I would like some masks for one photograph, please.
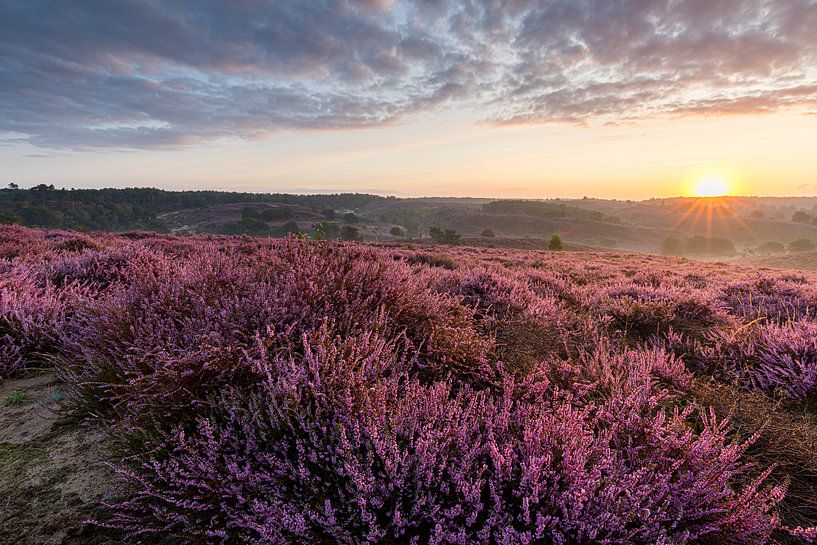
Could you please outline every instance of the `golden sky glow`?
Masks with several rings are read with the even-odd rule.
[[[198,4],[157,0],[150,2],[109,2],[103,11],[90,2],[0,2],[0,49],[5,51],[0,92],[0,162],[6,181],[26,186],[44,183],[70,187],[130,186],[312,192],[368,191],[384,194],[507,197],[607,197],[626,199],[720,193],[751,195],[816,195],[815,143],[817,139],[817,5],[813,0],[670,0],[612,2],[605,0],[528,2],[368,0],[209,2]]]
[[[589,196],[641,199],[656,196],[695,195],[696,184],[710,176],[728,180],[728,194],[759,195],[817,195],[817,176],[813,143],[817,138],[817,117],[794,112],[774,114],[686,118],[645,121],[630,125],[582,127],[568,124],[495,126],[453,117],[441,117],[386,127],[348,131],[283,132],[256,142],[217,142],[181,150],[77,151],[52,151],[22,146],[0,147],[0,159],[8,180],[28,185],[44,182],[71,187],[132,186],[157,186],[167,188],[210,188],[255,191],[371,191],[399,195],[546,197],[572,197]]]

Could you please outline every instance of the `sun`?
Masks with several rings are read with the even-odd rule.
[[[729,189],[729,185],[725,178],[715,176],[708,176],[698,181],[694,188],[694,195],[700,197],[716,197],[726,195]]]

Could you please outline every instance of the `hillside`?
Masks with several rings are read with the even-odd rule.
[[[505,542],[726,543],[738,545],[795,542],[817,535],[817,458],[817,274],[615,252],[553,252],[414,244],[371,245],[317,240],[48,231],[0,226],[0,404],[0,495],[12,509],[0,509],[0,542],[33,543],[220,543]]]
[[[453,230],[472,241],[489,231],[498,239],[484,245],[511,247],[536,247],[557,232],[566,242],[583,247],[610,248],[659,254],[666,239],[677,239],[688,255],[705,255],[709,244],[685,242],[695,237],[718,241],[720,250],[708,252],[716,257],[753,252],[758,247],[771,242],[786,246],[797,240],[817,243],[817,198],[726,197],[713,199],[680,198],[625,201],[591,199],[505,200],[459,198],[399,198],[360,194],[300,195],[201,191],[171,192],[152,189],[96,190],[58,190],[42,185],[30,190],[0,189],[0,222],[36,227],[124,231],[139,229],[176,233],[203,234],[245,234],[268,237],[284,237],[292,233],[303,233],[315,238],[340,238],[373,241],[427,241],[430,227]]]

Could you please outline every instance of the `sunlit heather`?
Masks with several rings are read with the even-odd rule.
[[[0,545],[817,545],[817,0],[0,0]]]

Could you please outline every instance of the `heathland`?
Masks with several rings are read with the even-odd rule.
[[[642,201],[590,199],[507,200],[460,198],[400,198],[363,194],[301,195],[204,191],[165,191],[149,188],[82,190],[66,190],[44,185],[22,190],[13,184],[0,191],[0,223],[37,227],[89,231],[147,230],[166,233],[247,235],[263,237],[285,237],[291,234],[305,234],[313,238],[376,241],[428,241],[434,228],[456,235],[452,238],[439,240],[486,247],[510,247],[524,249],[545,249],[552,234],[558,233],[572,249],[611,249],[710,258],[732,257],[762,259],[769,257],[817,266],[817,197],[733,197],[654,199]]]
[[[118,234],[35,229],[14,225],[0,228],[0,543],[232,543],[579,544],[592,543],[737,544],[794,543],[816,537],[817,513],[817,274],[809,272],[613,251],[550,251],[462,246],[413,242],[360,243],[291,235],[286,238],[134,232]],[[479,213],[507,214],[501,203]]]

